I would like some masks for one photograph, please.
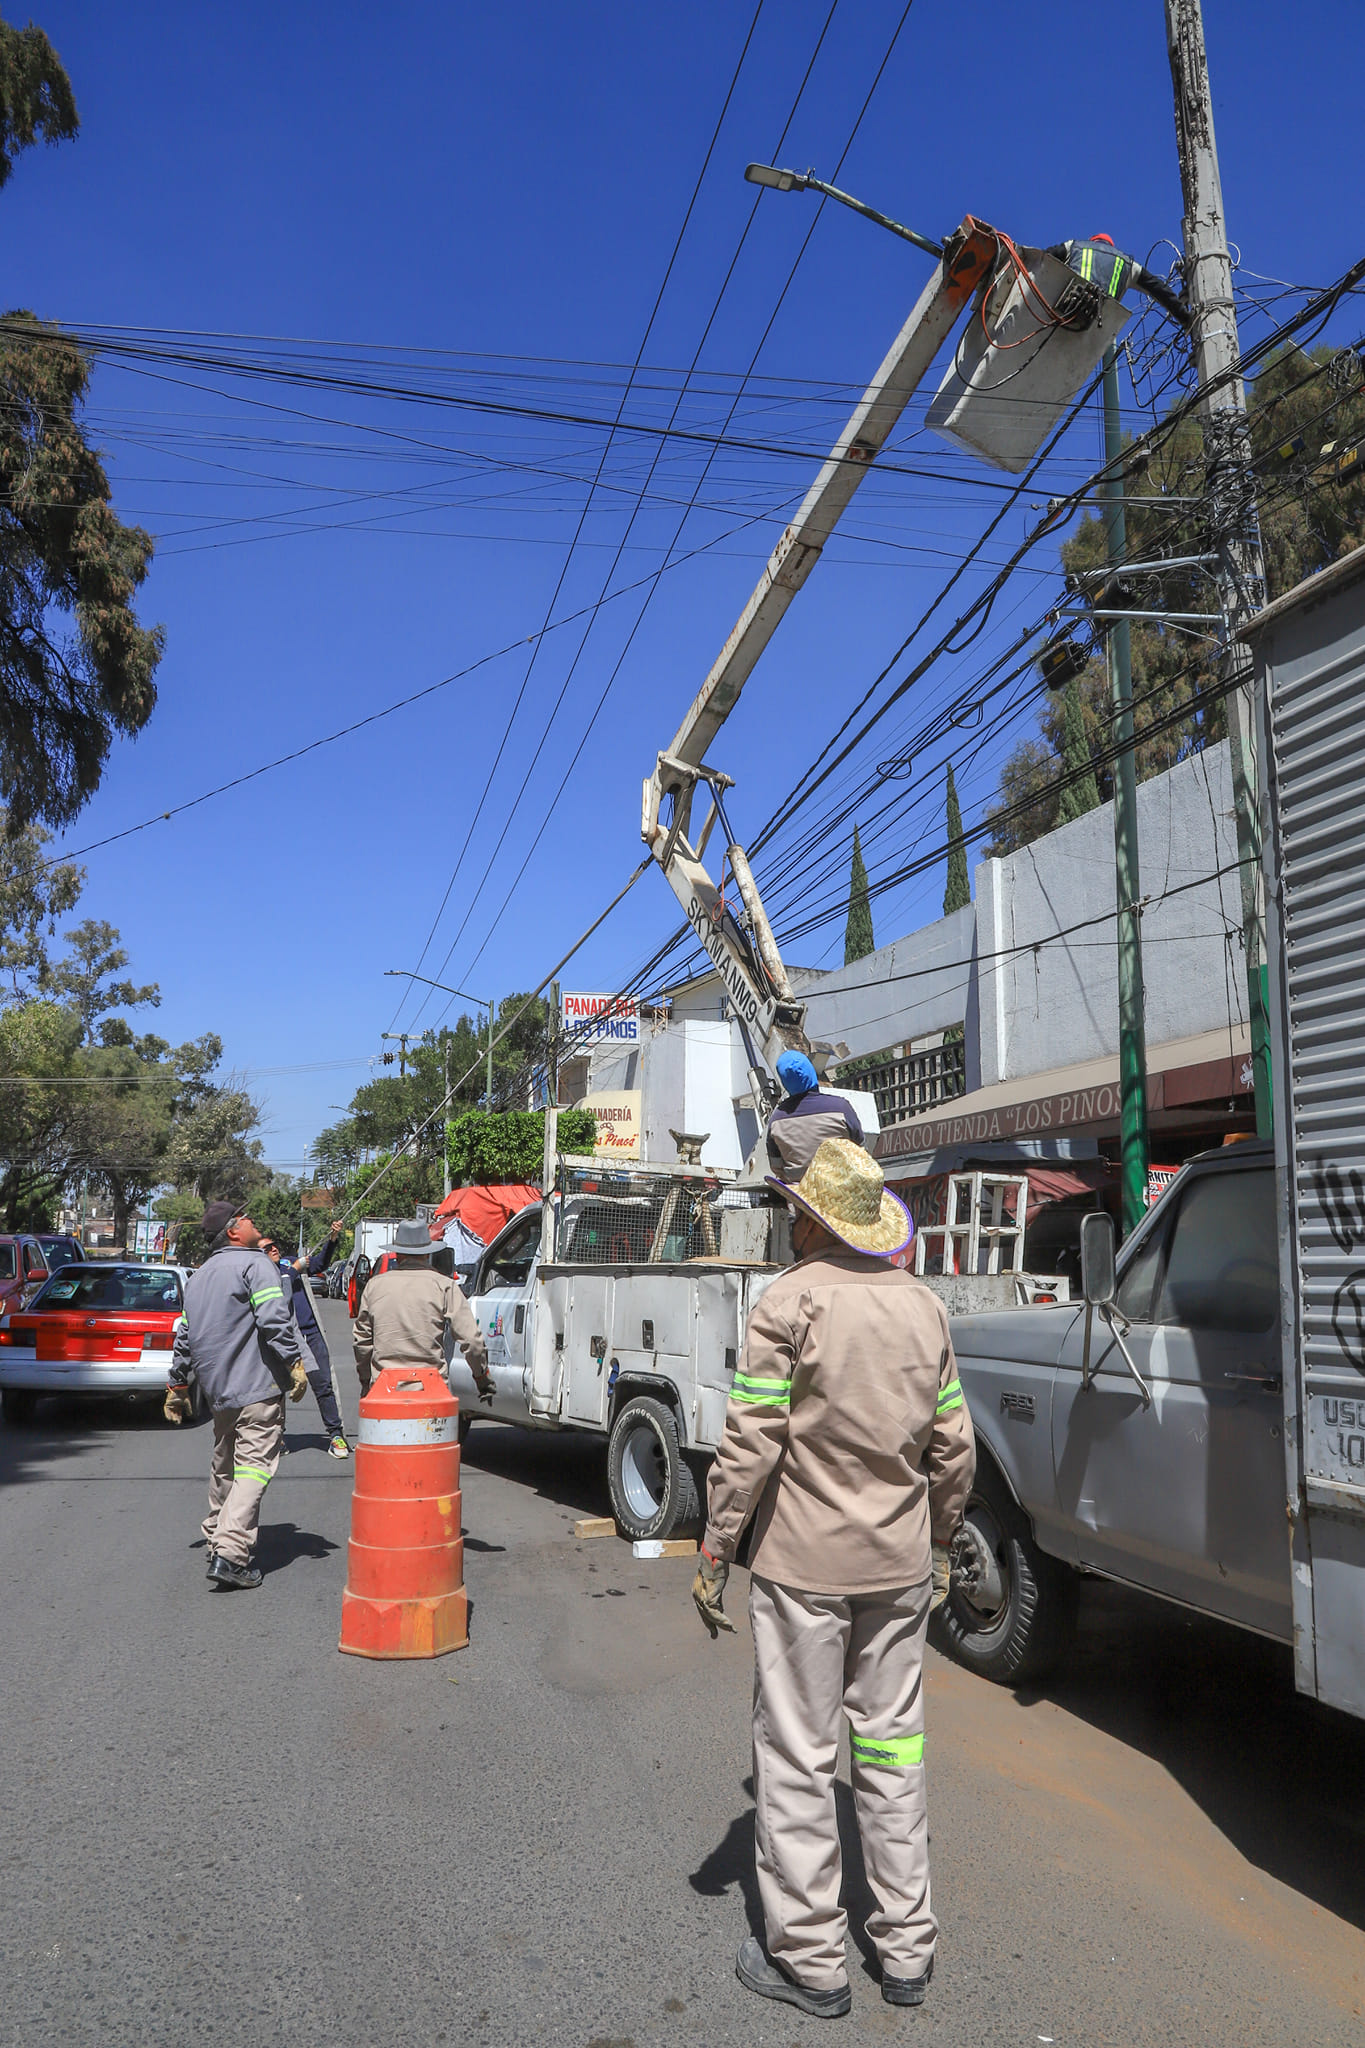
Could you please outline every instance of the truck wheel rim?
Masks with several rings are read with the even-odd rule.
[[[1009,1605],[1009,1574],[1000,1557],[1005,1546],[1004,1535],[988,1507],[980,1499],[970,1502],[963,1527],[952,1589],[959,1612],[977,1629],[997,1626]]]
[[[643,1423],[630,1430],[622,1446],[620,1469],[621,1488],[631,1513],[643,1523],[653,1522],[667,1494],[668,1470],[663,1448],[654,1430]]]

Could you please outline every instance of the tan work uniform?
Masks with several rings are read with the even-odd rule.
[[[852,1253],[807,1258],[778,1277],[753,1308],[710,1481],[706,1550],[730,1561],[752,1516],[750,1610],[757,1663],[753,1731],[758,1875],[770,1956],[810,1989],[829,1989],[846,1981],[846,1916],[839,1904],[841,1872],[834,1789],[840,1710],[849,1721],[852,1783],[868,1878],[878,1903],[867,1927],[889,1975],[921,1978],[933,1957],[937,1928],[930,1906],[921,1668],[930,1597],[930,1539],[946,1543],[959,1526],[975,1470],[975,1446],[943,1307],[929,1289],[898,1268]]]
[[[449,1379],[444,1339],[447,1326],[462,1348],[477,1380],[487,1368],[486,1343],[456,1279],[437,1273],[425,1260],[411,1265],[401,1263],[368,1281],[355,1321],[353,1335],[354,1355],[363,1393],[368,1391],[373,1375],[389,1365],[424,1365],[438,1368]]]

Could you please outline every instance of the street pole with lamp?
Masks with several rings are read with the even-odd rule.
[[[430,987],[452,994],[486,1009],[488,1014],[488,1037],[486,1095],[485,1106],[491,1113],[493,1093],[493,1065],[494,999],[479,997],[415,973],[401,970],[385,970],[386,976],[419,981]]]

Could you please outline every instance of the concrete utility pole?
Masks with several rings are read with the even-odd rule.
[[[1217,576],[1226,634],[1219,676],[1235,685],[1226,695],[1236,818],[1257,1128],[1264,1137],[1272,1128],[1271,1067],[1259,802],[1252,664],[1249,650],[1235,638],[1238,629],[1265,604],[1265,582],[1243,382],[1233,374],[1202,403],[1206,490],[1211,501],[1220,562]],[[1168,50],[1172,78],[1184,211],[1185,278],[1200,386],[1234,369],[1240,355],[1230,260],[1217,157],[1200,0],[1165,0]]]
[[[449,1105],[446,1100],[442,1114],[443,1152],[443,1199],[448,1198],[451,1192],[451,1177],[449,1147]],[[450,1092],[449,1059],[449,1035],[443,1031],[442,1040],[444,1095],[447,1099]]]
[[[385,1032],[380,1035],[382,1040],[396,1040],[400,1045],[400,1078],[406,1080],[406,1062],[407,1046],[411,1033],[395,1033]]]
[[[1129,621],[1121,618],[1112,623],[1106,642],[1115,745],[1120,749],[1114,761],[1114,821],[1118,956],[1122,1222],[1125,1237],[1139,1224],[1147,1208],[1150,1155],[1146,1094],[1146,1061],[1135,758],[1134,752]],[[1110,564],[1119,575],[1127,548],[1121,464],[1122,444],[1116,347],[1112,343],[1105,353],[1103,393],[1106,467],[1100,493]]]

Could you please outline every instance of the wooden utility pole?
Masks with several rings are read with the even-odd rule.
[[[1236,368],[1240,354],[1230,258],[1220,182],[1200,0],[1164,0],[1184,208],[1185,284],[1192,320],[1196,364],[1201,387],[1222,379],[1201,405],[1206,483],[1220,561],[1217,576],[1225,637],[1219,672],[1225,685],[1238,846],[1257,1133],[1269,1136],[1272,1126],[1271,1063],[1253,672],[1250,650],[1235,637],[1241,626],[1265,605],[1265,580],[1243,382]]]

